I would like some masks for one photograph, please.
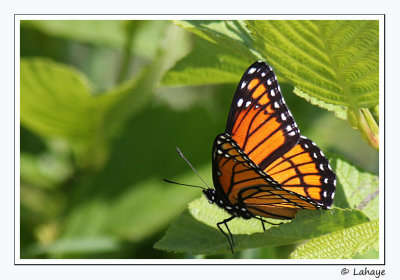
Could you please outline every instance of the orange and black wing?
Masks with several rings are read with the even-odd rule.
[[[275,75],[270,66],[261,61],[257,61],[249,67],[243,76],[237,88],[231,105],[225,132],[232,136],[232,137],[249,158],[262,169],[264,169],[282,155],[289,151],[298,142],[300,134],[296,124],[284,101]]]
[[[278,219],[289,219],[293,218],[299,209],[315,209],[323,207],[319,203],[294,191],[284,188],[272,177],[262,170],[244,153],[236,142],[227,134],[225,133],[218,136],[215,140],[213,150],[213,177],[214,185],[219,197],[224,200],[222,204],[229,205],[243,205],[248,211],[254,215]]]
[[[328,208],[332,205],[336,184],[336,178],[329,164],[328,160],[322,152],[313,141],[303,136],[301,136],[297,145],[276,160],[264,169],[265,172],[281,185],[285,189],[297,193],[302,196],[310,199],[317,203],[320,208]]]

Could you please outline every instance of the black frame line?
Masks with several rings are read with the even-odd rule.
[[[386,266],[386,178],[386,97],[386,14],[327,14],[254,14],[242,14],[238,13],[226,14],[155,14],[150,13],[146,14],[58,14],[41,14],[19,13],[14,15],[14,56],[13,60],[14,64],[14,114],[13,118],[14,122],[14,210],[14,266],[21,266],[48,265],[50,266],[59,265],[76,265],[80,266],[85,265],[135,265],[157,265],[161,266],[168,265],[225,265],[246,265],[269,266],[328,266]],[[16,205],[15,201],[16,195],[16,154],[15,150],[16,146],[16,112],[15,108],[16,86],[16,61],[15,57],[16,53],[16,26],[17,16],[48,16],[46,15],[57,16],[111,16],[115,15],[120,16],[191,16],[200,16],[204,15],[209,16],[298,16],[296,15],[308,16],[383,16],[383,103],[384,113],[383,132],[384,137],[383,146],[383,188],[384,192],[383,199],[384,200],[383,207],[383,226],[384,230],[383,239],[384,250],[383,255],[383,263],[368,264],[362,263],[341,263],[327,264],[297,263],[293,264],[289,263],[207,263],[175,263],[171,264],[163,263],[121,263],[117,264],[113,263],[60,263],[56,264],[52,263],[41,263],[37,264],[31,263],[16,263]],[[86,260],[94,261],[97,259],[87,259]]]

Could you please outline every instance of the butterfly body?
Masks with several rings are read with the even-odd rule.
[[[335,189],[336,179],[327,159],[314,142],[301,135],[293,117],[286,105],[275,75],[271,67],[261,61],[257,61],[248,68],[239,83],[232,101],[225,132],[219,135],[215,139],[212,151],[212,168],[214,189],[207,189],[203,191],[210,203],[214,203],[228,212],[232,216],[217,224],[222,233],[227,237],[232,251],[234,244],[227,222],[237,217],[246,219],[255,218],[261,220],[264,229],[264,222],[271,223],[262,218],[268,218],[284,220],[293,219],[300,209],[327,209],[332,205]],[[227,227],[230,238],[221,227],[222,223]]]

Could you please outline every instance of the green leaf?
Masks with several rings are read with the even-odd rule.
[[[370,249],[377,246],[379,239],[379,223],[378,219],[373,221],[364,223],[315,238],[308,241],[300,245],[291,253],[290,258],[295,259],[339,259],[351,258],[358,254],[366,253]]]
[[[341,206],[348,205],[350,208],[357,209],[363,212],[371,220],[379,219],[379,177],[356,167],[347,161],[337,156],[330,158],[330,163],[337,176],[338,187],[343,194],[335,197],[335,206]]]
[[[378,77],[379,71],[379,52],[378,21],[247,21],[247,25],[255,39],[255,48],[275,68],[277,73],[283,76],[299,89],[313,97],[330,104],[345,106],[353,109],[374,107],[379,101]]]
[[[229,223],[229,228],[234,235],[235,251],[251,248],[292,244],[335,231],[343,229],[368,221],[368,220],[359,210],[340,209],[336,208],[329,211],[305,210],[299,212],[293,221],[283,224],[278,227],[269,227],[266,231],[262,233],[261,222],[254,219],[246,220],[240,219],[236,219]],[[215,207],[211,207],[205,199],[202,198],[190,206],[190,212],[198,216],[195,218],[187,211],[180,216],[176,222],[171,225],[166,234],[160,241],[155,244],[155,248],[169,251],[182,252],[187,252],[193,254],[212,254],[227,253],[231,251],[227,240],[218,229],[214,228],[216,223],[230,216],[222,210],[217,213]],[[214,212],[213,216],[207,215],[207,212]],[[245,232],[250,233],[254,232],[252,235],[242,234]],[[199,214],[205,210],[206,214]],[[200,217],[201,221],[195,219]]]
[[[244,70],[253,62],[257,60],[257,56],[250,50],[252,39],[243,21],[175,21],[177,25],[183,27],[184,29],[197,35],[194,40],[194,48],[190,54],[176,64],[165,76],[163,80],[163,85],[195,85],[225,83],[237,82]]]
[[[379,148],[379,135],[377,123],[366,113],[365,109],[374,108],[379,102],[379,22],[368,20],[330,21],[303,21],[246,21],[247,26],[255,40],[254,47],[275,69],[277,73],[289,81],[296,88],[294,92],[314,104],[334,112],[339,118],[348,120],[352,126],[359,129],[373,148]]]
[[[334,112],[336,116],[340,119],[345,120],[347,119],[347,108],[344,106],[340,105],[336,105],[325,102],[317,98],[313,97],[305,92],[304,92],[298,88],[295,88],[293,92],[297,95],[303,98],[312,104],[328,110]]]
[[[84,76],[79,72],[73,68],[47,59],[34,58],[32,59],[21,59],[20,65],[21,89],[21,99],[20,103],[21,109],[21,123],[42,136],[46,137],[53,136],[57,136],[69,139],[88,139],[91,135],[95,134],[96,126],[99,121],[100,117],[99,113],[94,102],[94,97],[90,95],[90,86]]]
[[[194,20],[190,21],[175,21],[176,24],[186,30],[195,34],[204,39],[222,47],[226,50],[246,58],[252,58],[256,56],[250,50],[253,40],[244,22],[245,21],[229,20]]]
[[[202,39],[194,38],[194,50],[181,60],[163,76],[162,84],[166,86],[199,85],[225,83],[233,83],[237,82],[239,77],[249,64],[253,62],[255,58],[245,58],[238,56],[226,51],[223,47]]]

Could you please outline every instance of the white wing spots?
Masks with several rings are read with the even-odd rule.
[[[287,135],[291,136],[295,136],[296,134],[296,132],[294,131],[291,132]]]
[[[328,182],[328,178],[325,178],[324,181],[325,184],[329,183]]]
[[[335,195],[334,191],[333,193],[332,191],[331,198],[332,199],[333,199]]]
[[[257,104],[255,105],[255,109],[259,108],[260,106],[261,105]]]
[[[246,108],[250,106],[251,102],[252,101],[247,101],[245,105]]]
[[[242,98],[238,100],[237,105],[239,107],[241,107],[243,103],[243,99]]]
[[[313,153],[313,157],[316,158],[318,157],[316,153]]]
[[[326,189],[323,193],[323,197],[327,197],[327,192]]]
[[[322,162],[319,167],[321,171],[322,170],[323,172],[324,168]]]
[[[275,108],[279,108],[280,107],[277,101],[276,103],[275,101],[274,106]]]
[[[291,131],[292,129],[292,128],[289,124],[286,128],[287,131]]]
[[[261,73],[261,77],[265,77],[267,75],[265,74],[267,73],[263,72]]]
[[[222,154],[222,151],[221,150],[217,150],[218,155],[219,154]]]
[[[218,139],[217,142],[218,146],[219,145],[223,142],[222,141]]]
[[[284,121],[287,119],[284,113],[281,114],[281,119]]]
[[[241,208],[240,210],[244,212],[248,211],[245,209],[247,208]]]
[[[307,150],[309,148],[308,144],[304,144],[304,146]]]
[[[323,152],[320,150],[320,154],[323,156],[325,156]]]
[[[229,158],[230,156],[227,152],[226,154],[225,152],[224,157]]]
[[[248,81],[243,81],[241,85],[241,89],[242,89],[246,86],[247,82]]]
[[[217,175],[220,176],[223,174],[219,171],[217,171]]]
[[[280,86],[278,84],[278,91],[281,92]]]
[[[222,139],[226,139],[227,138],[223,135],[220,135],[221,140]]]
[[[231,210],[233,208],[229,206],[224,207],[228,210]]]
[[[256,68],[250,68],[248,72],[248,74],[253,74],[256,70]]]
[[[332,171],[331,167],[328,163],[328,169]]]
[[[305,139],[307,139],[305,136],[301,135],[300,138]]]
[[[336,186],[336,179],[333,181],[333,185]]]
[[[272,84],[272,80],[270,79],[268,79],[267,82],[268,85],[271,85]]]
[[[275,96],[275,91],[272,89],[271,88],[270,94],[271,96]]]

